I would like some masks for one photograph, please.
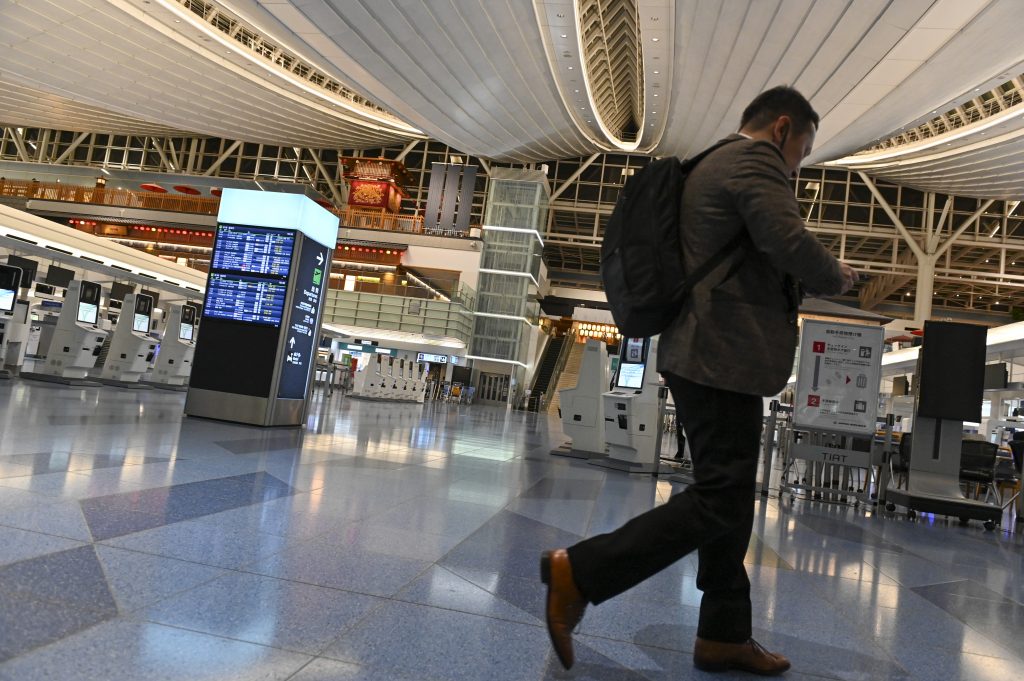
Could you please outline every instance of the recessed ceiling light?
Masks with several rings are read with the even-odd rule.
[[[573,70],[574,67],[570,65],[569,67],[568,65],[568,70]]]
[[[652,42],[659,42],[660,38],[656,37],[653,37],[652,40]]]
[[[658,93],[654,93],[653,95],[654,97],[658,97],[659,95]]]
[[[564,39],[565,38],[567,38],[567,34],[560,34],[560,37]]]
[[[580,91],[579,89],[575,89],[574,91],[575,93],[579,93]]]
[[[658,70],[654,70],[653,73],[657,75],[658,74],[661,72]]]
[[[181,23],[181,20],[179,19],[175,19],[175,23]]]
[[[581,107],[581,110],[586,110],[586,107]]]
[[[658,113],[655,111],[650,112],[653,114],[654,114]]]

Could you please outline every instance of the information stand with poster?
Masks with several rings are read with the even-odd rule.
[[[882,327],[804,319],[802,328],[794,405],[788,447],[788,460],[782,474],[780,493],[804,491],[813,493],[815,498],[827,495],[853,496],[856,504],[867,499],[873,467],[881,464],[883,447],[875,443],[878,397],[880,386],[884,331]],[[798,459],[809,463],[800,478],[787,483],[791,468]]]
[[[881,356],[883,351],[884,331],[882,327],[857,325],[811,320],[804,320],[802,329],[793,420],[794,426],[826,431],[870,435],[875,432],[876,414],[881,377]]]

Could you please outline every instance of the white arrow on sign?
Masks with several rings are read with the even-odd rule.
[[[318,255],[317,259],[318,265],[322,265],[324,261],[323,255],[322,252],[317,254]]]
[[[296,342],[294,338],[295,337],[291,337],[289,341],[290,348],[294,348],[295,342]]]

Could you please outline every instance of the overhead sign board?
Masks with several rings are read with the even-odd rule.
[[[440,355],[421,352],[417,354],[417,362],[423,362],[445,364],[448,362],[448,355]]]
[[[875,432],[881,374],[881,359],[884,337],[884,328],[811,320],[803,320],[793,421],[794,426],[829,431],[868,435]]]

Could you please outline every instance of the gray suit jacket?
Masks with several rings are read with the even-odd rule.
[[[797,308],[800,302],[795,282],[822,295],[836,294],[841,290],[842,276],[839,263],[804,226],[781,153],[772,143],[733,136],[737,140],[713,152],[698,165],[686,180],[682,207],[681,238],[687,272],[709,259],[740,230],[745,230],[750,238],[695,288],[679,317],[662,333],[658,350],[658,371],[672,373],[693,382],[734,392],[769,396],[780,392],[791,375],[797,338]]]

